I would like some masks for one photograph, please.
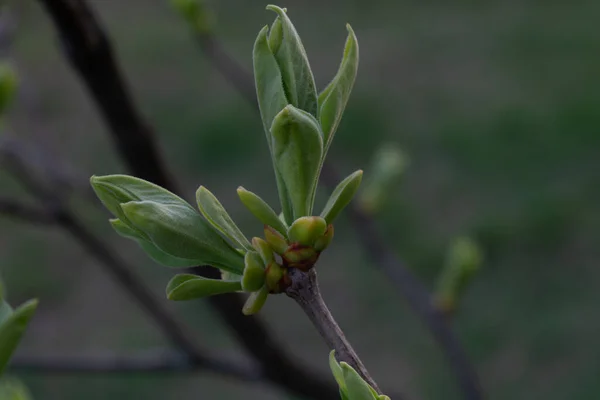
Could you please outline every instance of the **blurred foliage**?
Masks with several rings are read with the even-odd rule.
[[[345,22],[351,22],[361,44],[361,64],[357,82],[330,155],[342,174],[367,166],[381,143],[396,142],[410,157],[410,167],[377,218],[396,252],[432,287],[442,267],[448,243],[459,234],[471,237],[482,247],[487,263],[463,299],[455,323],[492,399],[592,399],[600,393],[597,306],[600,296],[595,284],[600,278],[596,260],[600,257],[600,180],[598,150],[600,143],[600,53],[596,51],[600,35],[596,22],[600,3],[589,0],[566,2],[452,2],[332,1],[327,3],[311,1],[288,5],[308,53],[320,88],[337,69]],[[208,63],[177,14],[164,2],[96,0],[92,2],[109,30],[139,106],[156,128],[169,163],[184,177],[191,194],[200,183],[210,188],[249,236],[260,232],[233,192],[240,183],[275,204],[276,189],[265,177],[271,168],[258,115]],[[0,220],[0,253],[6,282],[16,300],[40,295],[43,305],[25,340],[24,348],[44,354],[72,354],[164,344],[143,316],[82,251],[57,232]],[[366,260],[343,216],[336,227],[336,241],[321,262],[320,275],[325,299],[382,388],[397,388],[414,397],[449,400],[458,398],[454,380],[437,346],[387,281]],[[60,55],[49,20],[35,1],[19,3],[20,21],[14,51],[24,89],[10,111],[12,128],[26,139],[37,140],[48,154],[66,159],[83,174],[123,172],[92,102]],[[205,374],[192,377],[22,377],[36,398],[55,399],[162,398],[166,392],[181,399],[192,398],[199,387],[210,388],[213,399],[247,398],[280,399],[285,395],[265,387],[237,385]],[[210,3],[216,16],[215,31],[236,58],[250,68],[252,41],[266,18],[262,5],[228,0]],[[294,337],[298,359],[321,366],[323,347],[310,325],[288,302],[272,302],[263,310],[281,337]],[[229,352],[239,351],[202,302],[176,308],[197,330],[200,342]],[[135,260],[159,296],[168,273],[158,266],[149,269],[137,248],[113,235],[96,211],[79,207],[83,218],[98,223],[95,228],[128,259]],[[0,175],[0,186],[20,196],[13,182]]]

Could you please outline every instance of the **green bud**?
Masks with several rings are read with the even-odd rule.
[[[353,30],[348,23],[347,27],[348,35],[341,64],[336,75],[329,85],[320,93],[318,98],[320,117],[320,122],[324,136],[324,155],[327,153],[341,119],[352,90],[358,69],[359,57],[359,50],[357,40]]]
[[[236,243],[247,250],[251,250],[252,248],[251,244],[232,219],[219,201],[209,190],[202,186],[200,186],[196,193],[197,204],[202,214],[214,228],[233,242]]]
[[[274,45],[271,49],[281,72],[282,77],[287,99],[290,104],[311,114],[316,118],[318,115],[318,102],[315,82],[313,74],[309,64],[305,49],[297,32],[291,21],[283,9],[273,5],[268,5],[267,9],[273,11],[278,14],[278,18],[281,22],[281,28],[274,24],[275,37],[269,41]]]
[[[264,240],[255,236],[252,240],[252,246],[260,255],[263,261],[264,265],[269,264],[274,258],[273,250],[268,243]]]
[[[286,270],[281,266],[275,262],[271,262],[266,269],[266,285],[271,293],[281,293],[285,288],[285,283],[281,281],[283,280],[286,274]]]
[[[265,283],[265,265],[259,254],[255,252],[247,252],[245,258],[245,267],[242,282],[243,291],[252,292],[259,290]]]
[[[330,244],[333,238],[334,234],[334,228],[332,224],[329,224],[326,231],[324,235],[317,239],[317,240],[313,246],[313,247],[317,252],[321,252],[327,248]]]
[[[229,293],[238,291],[242,289],[242,284],[238,281],[225,281],[217,279],[211,279],[191,274],[177,274],[167,285],[166,291],[168,300],[180,301],[189,300],[206,297],[214,295]]]
[[[468,238],[462,237],[456,239],[450,247],[446,264],[439,277],[436,294],[436,300],[440,308],[447,312],[452,312],[456,307],[457,302],[464,292],[469,283],[480,267],[482,262],[483,256],[478,246]]]
[[[0,63],[0,114],[4,113],[12,101],[15,96],[18,84],[17,76],[13,68],[9,65],[5,63]]]
[[[311,216],[309,217],[303,217],[299,218],[292,224],[288,230],[288,236],[290,243],[295,243],[306,246],[313,246],[318,239],[325,235],[327,228],[327,224],[324,219],[320,217]]]
[[[314,248],[307,246],[291,245],[288,249],[282,256],[285,266],[291,268],[295,268],[299,269],[303,271],[307,271],[312,268],[318,259],[319,254]]]
[[[1,376],[10,358],[20,341],[25,330],[37,308],[38,302],[37,300],[30,300],[16,309],[16,310],[6,317],[0,325],[0,374]]]
[[[274,252],[280,255],[286,251],[288,247],[288,243],[284,236],[270,226],[264,225],[264,233],[266,242],[270,245]]]
[[[350,202],[359,188],[362,178],[363,172],[362,170],[358,170],[339,183],[332,193],[323,210],[321,216],[326,220],[328,224],[331,224],[339,214]]]
[[[287,229],[285,225],[272,208],[261,198],[257,195],[247,190],[240,186],[237,190],[238,195],[241,201],[256,218],[264,224],[272,227],[285,236],[287,235]]]
[[[252,292],[245,303],[242,311],[244,315],[252,315],[258,312],[264,305],[268,297],[269,293],[269,289],[264,285],[259,291]]]
[[[310,114],[289,104],[280,113],[275,116],[271,129],[275,165],[285,184],[292,209],[294,219],[311,214],[320,170],[323,147],[322,135],[318,121]]]

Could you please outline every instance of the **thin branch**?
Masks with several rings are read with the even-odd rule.
[[[110,129],[113,141],[130,171],[138,177],[151,181],[176,193],[180,193],[178,186],[163,162],[153,133],[135,108],[115,59],[108,39],[86,2],[82,0],[39,0],[47,9],[59,33],[68,59],[90,91]],[[334,398],[337,394],[337,389],[319,376],[288,356],[286,351],[275,339],[260,319],[244,317],[240,312],[243,302],[239,295],[212,297],[209,302],[237,336],[246,350],[255,357],[271,381],[296,394],[324,400]],[[211,269],[203,269],[203,273],[216,273]]]
[[[346,338],[343,332],[333,317],[325,303],[321,295],[315,269],[311,269],[307,274],[292,267],[289,274],[292,284],[286,291],[287,295],[295,300],[309,318],[329,347],[331,349],[335,350],[335,354],[338,361],[345,361],[351,366],[380,394],[382,393],[375,381],[370,375],[355,351]]]
[[[34,356],[18,356],[10,362],[10,370],[23,373],[64,374],[86,374],[90,373],[99,374],[148,373],[187,373],[208,372],[247,382],[260,382],[266,380],[261,371],[246,365],[222,360],[221,357],[207,359],[205,363],[196,363],[177,353],[167,352],[153,353],[125,356],[121,355],[109,356],[48,356],[44,357]]]
[[[0,214],[6,217],[23,221],[37,225],[51,225],[56,223],[56,220],[53,214],[44,209],[23,204],[16,200],[10,199],[0,198]]]
[[[458,339],[442,314],[432,306],[432,300],[428,291],[397,256],[388,248],[375,226],[375,221],[355,204],[351,207],[350,218],[352,223],[359,235],[360,242],[375,263],[396,285],[405,297],[412,308],[422,319],[446,354],[456,374],[466,399],[473,400],[483,399],[482,389],[477,374],[462,347]],[[236,88],[242,97],[248,100],[251,104],[255,104],[256,100],[252,89],[252,77],[232,58],[228,55],[219,41],[209,33],[197,33],[198,41],[202,49],[215,66]],[[323,182],[330,188],[334,188],[340,180],[338,175],[329,162],[325,162],[322,175]]]

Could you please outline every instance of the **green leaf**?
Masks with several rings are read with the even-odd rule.
[[[347,28],[349,33],[346,42],[342,61],[335,77],[319,95],[318,99],[321,125],[324,136],[324,157],[326,155],[338,126],[340,122],[354,84],[357,73],[359,60],[359,50],[357,40],[353,30],[348,23]]]
[[[378,400],[376,395],[374,395],[372,389],[355,370],[346,363],[341,361],[340,366],[343,372],[344,380],[346,384],[347,392],[349,400]]]
[[[359,188],[362,178],[363,172],[362,170],[358,170],[339,183],[332,193],[323,210],[321,216],[326,220],[327,224],[331,224],[337,216],[350,202]]]
[[[241,201],[252,214],[260,221],[264,224],[272,227],[285,236],[287,235],[287,228],[275,212],[264,200],[254,193],[247,190],[240,186],[237,190],[238,195]]]
[[[0,63],[0,114],[4,113],[14,98],[18,84],[18,80],[15,71],[9,64],[5,63]]]
[[[180,259],[195,260],[195,264],[206,264],[238,274],[243,273],[243,256],[223,239],[206,221],[200,214],[186,204],[161,204],[151,201],[125,203],[121,207],[126,217],[134,227],[148,236],[150,242],[163,252]]]
[[[266,278],[264,264],[262,258],[257,252],[252,251],[245,254],[245,267],[242,282],[243,291],[252,292],[259,290],[265,283]]]
[[[241,290],[241,282],[237,281],[227,281],[215,279],[211,279],[191,274],[179,274],[172,278],[168,284],[166,290],[168,299],[176,301],[190,300],[209,296],[234,292]]]
[[[38,300],[30,300],[18,308],[1,323],[0,328],[0,375],[1,375],[9,361],[12,354],[16,348],[28,324],[36,309],[38,304]]]
[[[269,293],[269,289],[264,285],[259,291],[252,292],[245,303],[243,307],[242,311],[244,315],[252,315],[260,311],[264,305],[268,297]]]
[[[12,316],[13,311],[12,307],[5,301],[4,300],[0,300],[0,324],[2,324],[11,314]]]
[[[138,232],[118,219],[111,219],[109,221],[116,232],[122,236],[137,241],[140,246],[147,254],[151,258],[158,263],[165,266],[178,268],[183,267],[189,267],[199,265],[197,260],[179,258],[170,255],[161,250],[154,244],[138,234]]]
[[[196,191],[196,198],[200,211],[213,227],[219,231],[228,238],[242,247],[247,250],[252,250],[251,244],[232,219],[219,201],[209,190],[202,186]]]
[[[271,49],[280,69],[283,80],[284,89],[290,104],[311,114],[316,118],[318,117],[318,102],[315,82],[304,47],[298,34],[294,26],[283,9],[274,5],[270,5],[266,8],[277,13],[281,23],[281,29],[278,29],[275,22],[269,42],[278,44]]]
[[[337,361],[335,357],[335,350],[331,350],[329,357],[329,364],[330,368],[339,387],[341,392],[346,395],[346,386],[344,378],[343,371],[340,365]]]
[[[268,28],[266,25],[259,33],[254,45],[253,56],[253,62],[255,82],[259,107],[264,129],[266,136],[268,145],[271,155],[273,154],[272,136],[270,130],[272,124],[275,117],[288,103],[283,86],[283,82],[280,70],[276,60],[269,47],[267,36]],[[285,220],[291,223],[292,219],[292,214],[290,202],[286,187],[273,159],[274,170],[280,199],[283,212],[285,216]]]
[[[4,298],[5,292],[4,285],[1,279],[0,280],[0,302],[2,302]]]
[[[25,386],[20,382],[14,379],[9,379],[5,378],[0,381],[0,399],[5,400],[30,400],[31,396],[29,392]]]
[[[273,152],[276,165],[282,176],[289,193],[293,211],[293,220],[300,217],[310,215],[312,211],[312,205],[317,184],[321,158],[323,148],[322,137],[318,123],[310,114],[293,106],[288,105],[277,115],[271,128],[273,139]]]

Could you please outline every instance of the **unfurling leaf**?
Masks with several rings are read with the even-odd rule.
[[[274,255],[273,250],[269,244],[264,240],[258,237],[254,237],[252,240],[252,244],[254,248],[258,253],[263,261],[264,265],[268,264],[274,260]]]
[[[300,217],[310,215],[312,211],[312,204],[317,183],[323,147],[322,136],[318,123],[310,114],[293,106],[288,105],[275,117],[271,130],[273,138],[273,153],[276,167],[284,180],[292,207],[294,220]]]
[[[264,263],[261,257],[257,252],[252,251],[245,254],[245,267],[242,280],[242,287],[244,291],[251,292],[259,290],[265,283],[266,276]]]
[[[319,95],[318,99],[320,116],[319,117],[324,137],[324,156],[326,155],[338,126],[340,122],[354,84],[358,68],[359,58],[359,50],[356,37],[350,25],[347,25],[348,35],[341,64],[335,77]]]
[[[200,214],[186,204],[161,204],[151,201],[126,202],[121,207],[128,221],[138,230],[142,231],[154,245],[164,252],[172,256],[183,259],[196,260],[197,264],[207,264],[221,269],[240,274],[243,272],[243,256],[229,244],[216,232],[212,228]]]
[[[264,305],[268,297],[269,293],[269,289],[264,285],[259,291],[252,292],[245,303],[242,311],[244,315],[252,315],[258,312]]]
[[[38,304],[38,300],[30,300],[15,310],[4,318],[3,322],[0,323],[0,375],[1,375],[9,361],[12,354],[16,348],[28,324],[36,309]]]
[[[168,284],[166,291],[168,299],[176,301],[190,300],[209,296],[234,292],[241,290],[243,285],[238,281],[227,281],[215,279],[211,279],[191,274],[179,274],[172,278]]]
[[[337,216],[351,201],[359,187],[362,179],[363,172],[362,170],[358,170],[346,178],[336,187],[332,193],[321,214],[321,216],[326,220],[327,224],[331,224]]]
[[[289,18],[283,9],[273,5],[270,5],[266,8],[277,13],[280,24],[280,29],[277,20],[274,24],[268,43],[274,45],[270,48],[277,62],[282,76],[284,89],[290,104],[311,114],[316,118],[318,117],[318,102],[315,82],[304,47],[296,30]]]
[[[340,366],[342,370],[349,400],[378,400],[378,395],[368,383],[364,381],[362,377],[349,365],[341,361]]]
[[[232,219],[219,201],[209,190],[202,186],[196,191],[196,198],[200,211],[213,227],[219,231],[228,238],[242,247],[247,250],[252,250],[251,244]]]
[[[264,224],[272,227],[283,235],[287,235],[287,229],[284,223],[283,223],[275,212],[264,200],[254,193],[247,190],[240,186],[237,190],[238,195],[241,201],[256,218]]]
[[[266,225],[264,227],[264,233],[266,242],[270,245],[274,252],[280,255],[284,253],[288,247],[288,243],[284,236],[270,226]]]
[[[122,236],[137,241],[141,248],[145,251],[148,256],[158,263],[165,266],[178,268],[195,266],[198,265],[198,261],[191,259],[185,259],[172,256],[164,252],[151,242],[146,239],[136,231],[118,219],[112,219],[108,221],[116,232]]]
[[[273,141],[270,129],[275,117],[288,103],[284,90],[282,77],[276,60],[269,47],[267,36],[268,26],[265,26],[259,33],[254,45],[253,56],[253,63],[256,89],[259,108],[268,145],[272,158],[273,158]],[[285,220],[291,223],[292,219],[291,205],[286,187],[273,159],[274,169],[282,210],[285,216]]]

